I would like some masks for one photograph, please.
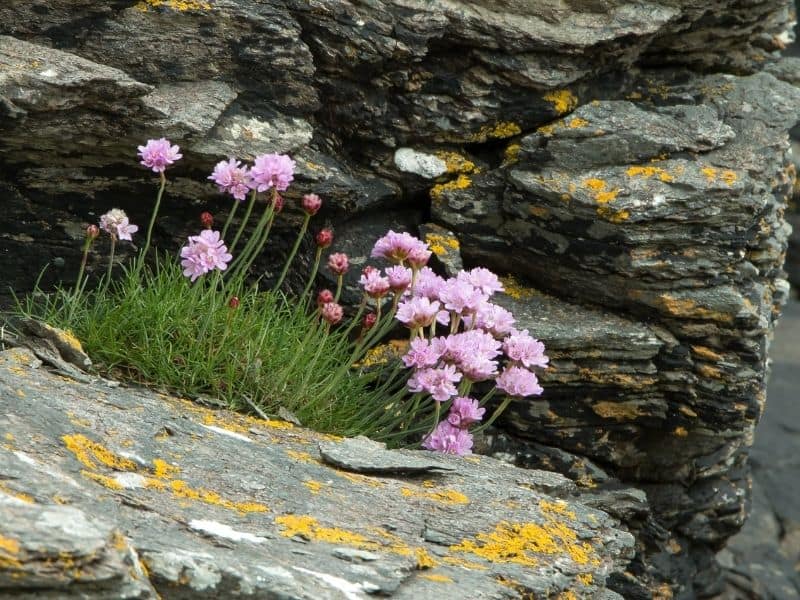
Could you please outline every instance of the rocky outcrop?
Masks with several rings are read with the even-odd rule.
[[[43,283],[74,277],[84,224],[114,204],[144,223],[153,191],[151,176],[134,163],[135,146],[148,137],[165,135],[181,145],[186,158],[172,171],[157,240],[169,249],[191,232],[200,209],[228,206],[204,180],[214,162],[232,153],[245,158],[264,151],[290,152],[299,165],[282,223],[294,223],[293,200],[312,189],[322,195],[342,245],[357,255],[390,222],[413,227],[430,220],[450,231],[426,229],[445,269],[460,250],[466,264],[484,263],[518,278],[508,298],[533,333],[545,340],[553,358],[541,402],[513,406],[503,427],[513,436],[495,435],[488,450],[524,465],[559,469],[587,489],[637,486],[639,495],[617,496],[618,512],[637,535],[637,555],[628,572],[610,579],[628,597],[708,595],[717,589],[716,552],[743,523],[748,484],[747,449],[763,407],[769,337],[788,290],[782,268],[788,233],[783,212],[794,181],[787,132],[797,119],[800,94],[776,54],[791,39],[789,2],[680,1],[558,3],[396,0],[391,2],[200,0],[118,0],[114,2],[11,0],[0,6],[0,188],[7,217],[0,233],[2,269],[18,294],[30,290],[39,266],[50,262]],[[269,275],[271,256],[260,265]]]
[[[620,598],[604,586],[609,575],[622,571],[632,554],[633,538],[608,514],[581,502],[575,484],[557,473],[519,469],[488,457],[453,458],[422,451],[387,451],[367,439],[344,440],[316,434],[283,421],[267,421],[202,407],[184,399],[119,386],[103,380],[82,383],[46,370],[29,350],[15,347],[0,354],[0,597],[29,598],[322,598],[355,600],[372,595],[417,599],[461,596],[464,590],[480,598],[541,597]]]

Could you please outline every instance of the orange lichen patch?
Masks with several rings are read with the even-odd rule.
[[[557,600],[578,600],[578,597],[573,590],[565,590],[558,595]]]
[[[157,479],[171,479],[180,472],[180,468],[170,464],[163,460],[158,458],[153,460],[154,468],[153,473]]]
[[[723,374],[722,370],[716,367],[709,365],[703,365],[698,366],[698,372],[705,377],[709,378],[718,379],[723,378]]]
[[[123,471],[135,471],[138,467],[133,461],[122,457],[109,450],[100,444],[90,440],[82,434],[62,435],[62,439],[67,447],[83,465],[92,470],[96,470],[99,463],[113,469]]]
[[[352,365],[355,367],[368,367],[387,363],[402,356],[407,353],[409,345],[409,340],[390,340],[389,342],[378,345],[368,351],[362,360]]]
[[[720,177],[728,186],[732,186],[738,179],[738,175],[733,171],[729,170],[724,170],[720,175]]]
[[[203,415],[202,421],[205,425],[218,427],[230,431],[238,433],[247,433],[250,428],[233,418],[227,418],[220,414],[208,413]]]
[[[663,309],[669,314],[673,316],[715,320],[724,323],[730,323],[733,319],[731,315],[722,313],[698,306],[696,302],[690,299],[684,299],[676,298],[668,294],[663,294],[658,297],[657,302],[658,306]]]
[[[705,176],[710,183],[715,181],[717,175],[717,171],[714,167],[707,166],[700,169],[700,170]]]
[[[647,179],[656,176],[663,182],[670,182],[674,181],[673,176],[663,169],[659,167],[649,166],[632,166],[626,170],[626,174],[631,177],[641,176]]]
[[[480,533],[475,536],[477,541],[465,540],[450,547],[450,551],[469,553],[494,563],[513,563],[532,567],[538,564],[537,555],[567,555],[577,564],[599,564],[592,548],[588,543],[578,541],[576,532],[554,516],[546,514],[547,522],[542,525],[531,523],[513,523],[505,521],[499,522],[491,533]]]
[[[291,458],[298,461],[308,463],[315,463],[319,462],[317,459],[307,452],[291,450],[285,450],[285,454]]]
[[[188,486],[187,482],[180,480],[173,480],[168,484],[172,494],[176,497],[199,501],[207,504],[221,506],[230,510],[235,510],[241,513],[264,512],[269,511],[268,507],[262,504],[254,502],[236,502],[223,498],[217,493],[213,491],[200,488],[195,489]]]
[[[326,484],[313,480],[308,480],[303,483],[309,490],[312,494],[318,494],[324,486]]]
[[[643,415],[636,402],[625,402],[601,401],[591,405],[593,412],[602,417],[608,419],[614,419],[618,421],[632,421]]]
[[[578,575],[577,574],[577,578],[580,583],[587,586],[592,584],[593,582],[593,577],[591,573],[583,573]]]
[[[543,512],[567,517],[571,519],[576,519],[576,515],[573,511],[569,510],[566,502],[559,500],[552,502],[544,500],[540,500],[539,505],[540,508]]]
[[[116,490],[122,490],[123,486],[118,481],[111,477],[85,470],[81,470],[81,475],[98,483],[109,489]]]
[[[508,145],[504,152],[504,162],[507,164],[511,164],[517,162],[519,154],[521,148],[520,144],[513,143]]]
[[[416,559],[416,569],[421,570],[427,569],[434,568],[438,566],[438,562],[423,548],[416,548],[414,552]]]
[[[433,200],[437,200],[441,198],[443,194],[447,192],[460,190],[469,188],[472,183],[471,179],[466,175],[460,174],[456,179],[445,183],[435,185],[429,190],[429,195]]]
[[[437,485],[435,481],[431,480],[425,480],[422,482],[422,486],[429,489],[431,488],[435,488]]]
[[[624,209],[620,210],[615,210],[607,205],[602,205],[597,208],[597,215],[613,223],[617,224],[626,221],[630,216],[630,212]]]
[[[141,0],[133,7],[143,12],[147,12],[151,8],[158,8],[163,6],[173,10],[182,12],[186,11],[211,10],[211,3],[200,0]]]
[[[561,115],[575,109],[578,104],[578,99],[569,89],[564,89],[560,90],[555,90],[548,93],[543,96],[543,99],[552,103],[557,114]]]
[[[334,527],[322,527],[315,518],[308,515],[284,515],[275,518],[275,523],[282,527],[281,535],[285,537],[299,536],[308,540],[348,546],[370,550],[377,550],[381,548],[380,544],[357,533]]]
[[[22,569],[22,562],[17,558],[20,550],[20,544],[18,540],[0,535],[0,569]]]
[[[466,560],[459,557],[446,556],[441,558],[442,562],[450,565],[457,566],[470,570],[489,570],[484,564]]]
[[[583,181],[583,185],[593,191],[599,191],[603,190],[607,186],[607,182],[601,179],[595,178],[590,178]]]
[[[550,124],[548,125],[544,125],[537,128],[536,131],[542,135],[549,137],[553,135],[557,127],[557,124]]]
[[[479,171],[474,163],[463,156],[455,152],[440,151],[435,153],[436,156],[445,162],[446,168],[448,173],[471,173]]]
[[[700,357],[712,361],[720,361],[724,357],[710,348],[704,346],[698,345],[691,345],[692,351]]]
[[[567,127],[574,129],[585,127],[591,124],[586,120],[580,117],[576,117],[567,122]]]
[[[595,200],[600,204],[606,204],[615,200],[621,190],[619,189],[612,190],[606,191],[601,191],[595,194]]]
[[[693,410],[687,406],[680,406],[679,409],[680,412],[690,417],[697,417],[697,413]]]
[[[453,490],[445,490],[430,492],[419,490],[415,490],[405,487],[400,491],[404,497],[411,498],[417,498],[431,500],[444,505],[458,505],[469,504],[469,498],[460,492]]]
[[[20,544],[16,539],[5,537],[0,534],[0,552],[2,553],[15,555],[19,553],[20,548]]]
[[[432,581],[440,583],[453,583],[453,579],[445,575],[439,574],[420,574],[419,577]]]
[[[460,244],[458,240],[455,236],[449,236],[431,233],[428,233],[425,237],[425,241],[429,246],[431,251],[438,256],[444,256],[448,254],[449,250],[457,250],[460,248]]]
[[[532,297],[536,295],[535,290],[522,286],[513,276],[509,275],[500,278],[501,283],[503,284],[505,294],[515,299],[524,299]]]
[[[679,426],[673,431],[673,434],[678,437],[686,437],[688,436],[688,432],[685,427]]]
[[[385,484],[381,481],[371,477],[364,475],[338,470],[337,469],[336,474],[354,484],[365,485],[372,487],[383,487]]]
[[[544,219],[550,217],[550,211],[548,208],[540,206],[530,205],[529,210],[530,214],[538,218]]]

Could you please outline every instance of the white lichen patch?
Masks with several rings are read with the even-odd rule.
[[[433,179],[447,173],[447,165],[444,160],[434,155],[417,151],[411,148],[400,148],[395,152],[394,159],[395,166],[401,171],[415,174],[428,179]]]
[[[255,535],[250,533],[238,531],[228,525],[214,521],[208,520],[193,520],[189,522],[189,527],[193,530],[218,537],[236,541],[245,541],[257,544],[261,544],[267,542],[267,538]]]
[[[121,486],[126,489],[146,488],[149,479],[137,473],[131,472],[121,472],[113,475],[113,479]]]
[[[353,583],[345,579],[325,573],[321,573],[300,567],[292,566],[294,570],[310,575],[341,592],[346,600],[362,600],[365,598],[364,594],[375,587],[367,582],[361,583]]]
[[[254,443],[251,439],[244,435],[213,425],[207,425],[203,424],[202,427],[215,432],[219,434],[235,438],[249,443]]]

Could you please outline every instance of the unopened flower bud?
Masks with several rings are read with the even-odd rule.
[[[324,320],[333,325],[339,323],[343,317],[343,308],[338,303],[332,302],[328,302],[321,307],[321,315]]]
[[[326,304],[334,301],[334,296],[332,292],[328,289],[324,289],[319,292],[317,299],[317,304],[321,307]]]
[[[240,304],[240,300],[239,300],[238,296],[233,296],[229,301],[228,306],[229,304],[229,308],[234,309],[238,308]]]
[[[91,240],[95,240],[100,234],[100,230],[97,225],[91,224],[86,229],[86,234],[87,238]]]
[[[213,216],[209,211],[205,211],[200,214],[200,220],[202,225],[207,229],[212,229],[214,220]]]
[[[284,200],[281,195],[276,193],[273,202],[273,212],[276,214],[280,213],[283,209],[284,205]]]
[[[349,260],[347,255],[343,253],[334,253],[329,256],[327,265],[330,271],[335,274],[340,276],[347,272],[349,268]]]
[[[312,216],[316,214],[320,209],[322,205],[322,201],[318,195],[314,194],[305,194],[302,199],[302,208],[308,215]]]
[[[379,270],[375,267],[370,265],[368,265],[362,269],[362,275],[365,277],[369,277],[371,273],[376,272]]]
[[[364,316],[362,324],[364,330],[369,330],[376,324],[377,317],[375,313],[369,313]]]
[[[327,248],[332,244],[333,240],[333,231],[329,228],[324,228],[317,233],[316,238],[316,243],[318,247],[323,248]]]

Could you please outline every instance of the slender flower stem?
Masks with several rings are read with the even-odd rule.
[[[84,244],[83,253],[78,275],[76,281],[75,289],[73,293],[73,301],[77,301],[82,292],[82,288],[81,284],[87,263],[89,250],[93,240],[87,236]]]
[[[232,254],[240,238],[246,227],[256,201],[257,191],[253,189],[244,218],[239,227],[232,243],[228,250],[228,252]]]
[[[113,263],[115,254],[116,238],[114,235],[111,235],[111,244],[110,253],[107,271],[103,289],[103,293],[107,292],[111,279],[112,275]]]
[[[145,244],[140,255],[143,261],[149,250],[154,226],[159,210],[166,184],[166,178],[163,170],[160,174],[160,185],[155,204],[148,227],[147,231]]]
[[[506,396],[501,403],[496,409],[493,413],[489,420],[488,420],[473,430],[473,433],[479,433],[481,432],[493,424],[496,419],[500,416],[514,399],[514,396]]]
[[[312,287],[318,272],[320,262],[323,249],[321,246],[318,246],[316,251],[313,266],[308,281],[300,298],[305,301],[308,294]],[[340,289],[338,287],[334,302],[338,302]]]
[[[303,223],[292,250],[286,262],[279,278],[273,289],[278,290],[280,289],[298,250],[307,230],[311,218],[310,214],[306,213]]]
[[[343,278],[344,278],[343,274],[339,274],[337,278],[337,285],[336,292],[334,297],[334,301],[337,302],[339,301],[343,287]]]
[[[237,210],[240,203],[239,200],[234,199],[234,203],[229,213],[221,234],[221,238],[224,240],[230,225]]]
[[[265,208],[254,230],[253,234],[246,244],[239,256],[235,260],[234,267],[231,272],[229,281],[244,277],[255,259],[264,247],[270,232],[275,216],[274,207],[274,203],[270,203]]]

